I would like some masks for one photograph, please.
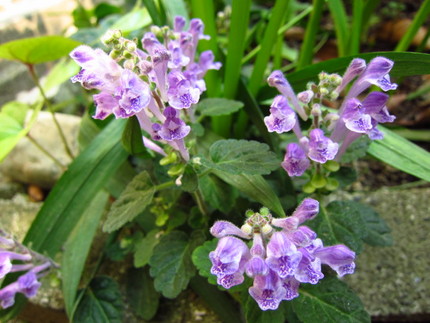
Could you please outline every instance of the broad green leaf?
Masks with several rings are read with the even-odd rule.
[[[149,263],[151,268],[150,273],[154,280],[155,289],[161,292],[166,298],[175,298],[180,292],[186,288],[190,279],[195,273],[195,268],[192,263],[191,258],[191,254],[197,245],[201,243],[203,239],[201,236],[189,238],[184,232],[178,231],[172,231],[162,237],[159,243],[155,248]]]
[[[73,76],[79,72],[80,68],[73,60],[69,59],[65,59],[56,64],[49,73],[42,85],[45,91],[46,92],[50,92],[54,88],[69,80]],[[53,93],[48,93],[51,95]]]
[[[391,231],[385,222],[376,211],[367,205],[355,202],[349,202],[356,204],[357,209],[358,209],[366,227],[366,234],[363,239],[364,242],[370,245],[375,246],[389,246],[393,245],[393,239],[390,233]]]
[[[341,159],[342,164],[343,163],[349,163],[365,156],[370,145],[371,144],[371,140],[366,136],[362,136],[356,140],[349,146],[344,154]]]
[[[130,269],[127,273],[127,298],[133,310],[137,315],[145,320],[151,320],[158,310],[159,300],[160,295],[154,288],[154,284],[149,274],[148,268],[134,269]]]
[[[347,201],[333,201],[325,208],[321,208],[319,215],[307,224],[315,230],[326,246],[340,244],[344,244],[353,250],[357,253],[361,252],[363,247],[362,238],[367,234],[365,224],[356,205]]]
[[[217,278],[215,275],[211,274],[210,270],[212,266],[212,264],[209,258],[209,253],[215,250],[217,245],[218,239],[213,239],[206,242],[202,245],[198,247],[193,251],[192,256],[192,260],[198,271],[200,276],[207,278],[210,284],[217,285]]]
[[[114,23],[109,29],[118,29],[122,31],[122,32],[126,34],[135,30],[137,30],[147,26],[152,22],[151,18],[146,8],[141,8],[132,11],[129,13],[123,16]]]
[[[149,263],[149,261],[153,253],[154,247],[159,243],[159,239],[160,231],[157,229],[151,231],[141,240],[136,244],[134,256],[134,266],[137,268],[142,267]]]
[[[379,129],[384,133],[384,139],[380,140],[376,140],[372,142],[369,148],[368,153],[380,160],[398,169],[427,181],[430,181],[430,153],[409,141],[387,129],[379,125]]]
[[[188,192],[193,192],[197,190],[199,185],[197,173],[196,172],[191,165],[188,164],[185,169],[181,180],[182,184],[180,187],[185,191]]]
[[[11,41],[0,45],[0,58],[19,61],[25,64],[35,64],[47,62],[55,60],[67,55],[75,48],[81,44],[80,42],[61,36],[41,36],[43,37],[28,38]]]
[[[391,76],[398,77],[430,74],[430,54],[407,52],[374,52],[332,59],[319,63],[311,65],[300,70],[287,75],[287,78],[295,90],[300,91],[306,89],[306,84],[310,81],[314,81],[318,79],[318,74],[322,71],[329,73],[337,73],[342,75],[351,61],[355,58],[359,57],[365,59],[368,63],[373,57],[382,56],[388,58],[394,61],[394,66],[390,73]]]
[[[236,189],[222,181],[217,177],[210,174],[199,178],[199,184],[201,192],[205,200],[212,208],[217,209],[224,213],[228,213],[234,206],[238,193]]]
[[[242,102],[223,98],[207,98],[200,101],[197,106],[197,110],[203,115],[208,116],[215,116],[228,115],[236,112],[241,109],[244,105]]]
[[[207,167],[234,174],[241,174],[258,175],[267,174],[279,167],[280,162],[277,158],[275,153],[271,152],[268,145],[254,141],[229,139],[227,140],[219,140],[212,144],[209,151],[210,160],[203,158],[201,160],[202,164]]]
[[[118,168],[127,159],[127,154],[119,143],[119,139],[125,125],[125,120],[115,120],[106,127],[76,159],[70,164],[68,169],[59,180],[48,196],[24,239],[24,244],[31,244],[33,249],[53,257],[60,249],[97,193],[108,181]]]
[[[62,274],[62,286],[65,305],[68,316],[71,318],[74,306],[76,294],[85,262],[91,246],[95,233],[109,197],[107,192],[101,191],[94,197],[93,200],[86,210],[70,235],[64,247],[64,252],[62,258],[61,270]]]
[[[341,188],[346,187],[357,181],[357,173],[354,169],[350,167],[346,167],[342,166],[338,171],[330,174],[330,177],[336,179],[339,183],[339,187]]]
[[[84,291],[79,303],[74,314],[72,321],[78,323],[98,323],[102,322],[117,323],[122,323],[124,310],[121,293],[117,284],[114,280],[107,276],[95,277]]]
[[[339,322],[348,323],[361,323],[370,322],[370,316],[365,310],[359,298],[346,284],[334,277],[326,277],[316,285],[308,284],[301,284],[299,292],[300,296],[290,301],[297,316],[304,323],[316,323],[314,322],[325,323]]]
[[[251,323],[274,323],[285,322],[285,317],[284,312],[282,308],[282,302],[277,310],[269,310],[265,311],[261,310],[256,301],[249,295],[247,295],[245,306],[244,306],[246,322]]]
[[[270,186],[261,175],[250,175],[246,174],[236,175],[217,170],[214,170],[213,173],[220,178],[225,182],[235,187],[242,192],[251,199],[256,201],[267,207],[272,211],[276,213],[278,216],[285,217],[286,215],[283,209],[280,201],[276,194]]]
[[[142,131],[137,117],[133,116],[133,117],[128,118],[126,127],[123,133],[122,138],[122,143],[126,151],[133,155],[138,155],[143,154],[147,151],[143,143],[142,136]]]
[[[6,115],[13,118],[15,120],[21,125],[21,129],[23,127],[27,113],[29,109],[29,105],[18,101],[11,101],[9,102],[8,102],[2,106],[0,112],[1,110],[0,115]],[[0,128],[1,129],[3,130],[3,128]]]
[[[155,188],[151,181],[149,174],[145,171],[134,177],[132,181],[127,186],[124,191],[117,200],[113,203],[103,227],[104,232],[112,232],[118,229],[128,222],[132,221],[137,216],[144,211],[147,206],[151,203],[153,196],[155,192]]]

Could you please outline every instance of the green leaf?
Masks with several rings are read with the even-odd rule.
[[[76,294],[86,259],[88,254],[101,217],[104,211],[109,196],[106,192],[100,191],[95,197],[84,213],[69,237],[64,247],[64,252],[62,258],[61,273],[62,271],[62,286],[65,305],[68,316],[71,318],[74,306]]]
[[[57,63],[50,71],[42,85],[45,92],[51,92],[53,88],[57,87],[63,83],[70,80],[70,78],[78,73],[80,69],[79,65],[76,64],[76,62],[70,59],[64,59]]]
[[[153,280],[150,277],[148,268],[142,268],[140,269],[130,269],[127,273],[127,298],[133,310],[137,315],[145,320],[152,320],[158,309],[160,295],[154,288]]]
[[[146,8],[143,8],[134,10],[118,19],[109,29],[118,29],[122,31],[122,33],[127,34],[135,30],[137,30],[147,26],[152,22],[151,18]]]
[[[202,245],[198,247],[193,251],[192,256],[192,260],[198,271],[200,276],[207,278],[210,284],[217,285],[217,278],[215,275],[211,274],[210,270],[212,266],[212,264],[209,258],[209,253],[215,250],[217,245],[218,239],[213,239],[206,242]]]
[[[286,215],[283,209],[280,201],[276,194],[270,186],[261,175],[250,175],[246,174],[236,175],[217,170],[214,170],[213,173],[220,178],[225,182],[235,187],[242,192],[251,199],[256,201],[267,207],[278,215],[278,216],[285,217]]]
[[[181,178],[182,185],[180,186],[184,191],[189,192],[193,192],[197,190],[199,185],[197,173],[196,172],[191,165],[188,164],[185,168],[182,179]]]
[[[348,323],[358,323],[371,322],[369,314],[365,310],[359,298],[346,284],[334,277],[326,277],[316,285],[308,284],[302,284],[299,292],[300,296],[291,301],[294,311],[303,323],[316,323],[314,322],[325,323],[339,322]]]
[[[329,73],[338,73],[342,75],[353,58],[363,58],[368,62],[373,58],[379,56],[383,56],[394,61],[394,65],[389,76],[398,77],[430,74],[430,54],[407,52],[374,52],[332,59],[319,63],[308,66],[298,71],[288,74],[287,78],[295,90],[300,91],[306,89],[306,84],[310,81],[314,81],[318,79],[318,74],[322,71]]]
[[[221,140],[217,141],[211,145],[209,152],[211,160],[208,160],[204,158],[201,159],[202,164],[207,167],[234,174],[244,174],[257,175],[268,174],[279,167],[280,162],[277,158],[275,153],[271,152],[268,145],[254,141],[229,139],[227,140]]]
[[[372,141],[368,151],[369,154],[394,167],[405,172],[430,182],[430,153],[409,141],[387,129],[379,125],[379,129],[384,133],[384,139]]]
[[[285,322],[285,317],[284,312],[282,308],[282,302],[277,310],[272,310],[262,311],[255,300],[248,294],[247,297],[244,309],[245,311],[246,322],[253,323],[272,323]]]
[[[185,233],[178,231],[172,231],[162,237],[159,243],[155,248],[149,263],[151,267],[150,274],[154,279],[155,289],[161,292],[166,298],[174,298],[178,296],[180,292],[186,288],[190,279],[196,272],[191,260],[191,254],[195,247],[202,242],[202,237],[196,237],[190,240]]]
[[[223,98],[207,98],[200,101],[197,106],[197,110],[203,115],[208,116],[214,116],[229,115],[236,112],[245,106],[242,102]]]
[[[364,221],[367,231],[366,229],[367,234],[364,236],[363,241],[368,244],[374,246],[393,246],[393,239],[390,233],[391,231],[387,224],[385,222],[375,210],[367,205],[355,202],[349,202],[356,204],[356,206],[359,211],[361,216]]]
[[[144,171],[133,178],[133,179],[127,186],[124,191],[117,200],[113,203],[103,227],[104,232],[112,232],[120,228],[126,223],[132,221],[137,216],[144,211],[147,206],[151,203],[153,196],[155,192],[155,188],[148,173]]]
[[[199,178],[200,189],[205,201],[209,204],[212,208],[217,209],[224,213],[227,213],[231,211],[235,204],[236,199],[239,193],[231,186],[222,181],[215,176],[209,174]]]
[[[333,201],[325,208],[321,208],[320,213],[314,220],[308,222],[309,226],[315,230],[326,246],[340,244],[344,244],[353,250],[357,253],[361,253],[363,246],[362,239],[366,234],[366,227],[364,222],[356,205],[348,201]]]
[[[185,18],[187,20],[189,20],[189,18],[186,3],[182,0],[177,0],[173,1],[169,0],[162,0],[161,2],[163,5],[168,15],[170,23],[171,22],[173,22],[175,16],[181,16]]]
[[[33,249],[53,257],[60,249],[90,204],[97,193],[108,181],[118,168],[126,160],[127,155],[118,141],[125,125],[125,120],[115,120],[106,127],[78,157],[70,164],[68,169],[59,180],[48,196],[24,239],[24,244],[31,244]]]
[[[124,310],[123,306],[122,297],[117,284],[111,277],[101,276],[93,279],[88,287],[84,291],[76,310],[72,321],[78,323],[98,323],[102,322],[117,323],[123,322],[123,314]]]
[[[25,64],[37,64],[56,60],[69,54],[73,49],[81,44],[80,42],[61,36],[41,36],[43,37],[28,38],[11,41],[0,45],[0,58],[19,61]]]
[[[367,137],[369,136],[362,136],[356,140],[349,146],[344,154],[341,159],[342,164],[343,163],[349,163],[365,156],[369,147],[371,143],[371,140]]]
[[[134,266],[137,268],[142,267],[148,264],[151,257],[153,253],[154,248],[159,242],[159,235],[160,231],[158,229],[154,229],[148,233],[145,237],[136,244],[134,256]]]
[[[336,179],[339,183],[339,187],[341,188],[346,187],[357,181],[357,173],[354,169],[350,167],[346,167],[342,166],[338,171],[330,174],[330,177]]]
[[[122,135],[122,143],[126,151],[133,155],[140,155],[146,153],[147,151],[143,143],[142,136],[142,131],[138,120],[136,116],[131,116],[133,117],[128,118],[126,127]]]

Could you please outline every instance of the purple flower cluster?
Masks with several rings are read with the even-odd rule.
[[[161,141],[168,144],[180,153],[184,160],[189,160],[189,155],[184,143],[184,138],[191,130],[180,117],[180,110],[189,109],[199,101],[200,96],[206,89],[203,78],[208,70],[221,68],[221,64],[214,61],[214,54],[210,51],[206,51],[200,54],[198,61],[195,61],[197,45],[200,39],[209,39],[203,33],[204,25],[200,19],[191,19],[188,31],[184,29],[186,22],[183,17],[175,17],[174,29],[153,27],[153,32],[146,33],[142,39],[142,50],[137,47],[136,43],[122,37],[120,31],[110,31],[102,38],[105,44],[113,48],[109,55],[102,50],[83,45],[73,50],[70,55],[82,68],[80,72],[72,78],[72,82],[79,82],[86,89],[95,89],[101,92],[93,96],[96,107],[94,118],[103,119],[112,114],[117,118],[137,117],[143,130],[151,136],[153,140]],[[149,138],[143,137],[144,146],[166,156],[163,149],[157,145]],[[187,115],[192,115],[191,110]]]
[[[262,208],[259,213],[247,212],[248,218],[241,229],[226,221],[217,221],[212,227],[210,231],[213,236],[220,239],[216,249],[208,255],[212,263],[211,273],[217,276],[217,283],[227,289],[243,282],[245,274],[254,280],[253,286],[249,288],[250,295],[255,299],[262,310],[276,310],[282,300],[290,300],[299,296],[298,289],[301,283],[317,284],[324,276],[321,270],[321,265],[326,264],[336,271],[339,277],[353,273],[355,268],[355,253],[343,245],[324,247],[323,243],[309,227],[302,225],[305,221],[315,218],[319,211],[319,204],[316,200],[308,198],[302,202],[291,216],[287,218],[273,218],[266,208]],[[251,248],[240,238],[253,240]]]
[[[367,64],[363,59],[353,59],[342,78],[338,75],[321,72],[318,86],[312,83],[308,85],[308,90],[300,93],[296,96],[281,71],[274,71],[268,78],[269,85],[277,88],[282,95],[276,96],[271,106],[269,115],[264,120],[269,132],[283,133],[293,130],[297,137],[299,143],[292,143],[287,146],[285,157],[282,166],[290,176],[300,176],[311,166],[311,161],[322,164],[330,160],[339,160],[351,143],[363,134],[367,134],[371,140],[382,139],[383,135],[377,128],[378,123],[394,122],[395,117],[389,114],[386,105],[389,96],[381,92],[371,92],[363,99],[357,98],[373,84],[385,91],[397,89],[396,84],[390,82],[389,73],[393,66],[393,62],[383,57],[376,57]],[[323,99],[333,100],[355,79],[344,99],[337,114],[325,112],[321,106]],[[312,125],[308,132],[308,136],[303,135],[297,118],[296,113],[305,121],[310,117],[313,119]]]
[[[7,237],[3,231],[0,231],[0,280],[8,274],[12,272],[25,272],[14,282],[0,289],[0,306],[4,309],[12,306],[15,301],[15,295],[18,293],[22,293],[28,298],[35,296],[41,284],[38,279],[46,274],[47,270],[52,266],[52,262],[37,254],[33,253],[15,241]],[[39,265],[35,265],[35,263],[42,259],[45,261]],[[16,252],[12,249],[19,249],[21,252]],[[18,264],[12,263],[12,261],[18,261]]]

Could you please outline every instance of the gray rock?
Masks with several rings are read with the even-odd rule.
[[[12,179],[23,183],[34,184],[44,188],[51,188],[65,170],[57,164],[37,147],[25,136],[0,165],[0,171]],[[41,112],[36,122],[30,132],[30,135],[42,146],[64,165],[66,166],[71,162],[71,158],[67,154],[57,129],[49,112]],[[81,118],[71,115],[56,113],[57,119],[61,126],[70,147],[76,156],[78,147],[77,138]]]
[[[378,212],[391,228],[394,241],[393,247],[374,247],[366,246],[364,252],[358,256],[356,272],[344,278],[349,284],[360,296],[366,308],[372,316],[381,316],[423,314],[430,314],[430,299],[427,294],[430,289],[430,277],[428,273],[430,266],[430,259],[428,255],[430,248],[430,239],[427,238],[430,231],[430,216],[428,204],[430,193],[430,187],[421,189],[399,190],[390,190],[386,189],[364,195],[354,194],[354,197],[371,206]]]

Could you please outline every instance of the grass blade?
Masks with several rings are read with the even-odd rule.
[[[348,51],[348,28],[347,15],[342,0],[332,0],[327,2],[332,17],[334,21],[338,51],[339,57],[345,56]]]

